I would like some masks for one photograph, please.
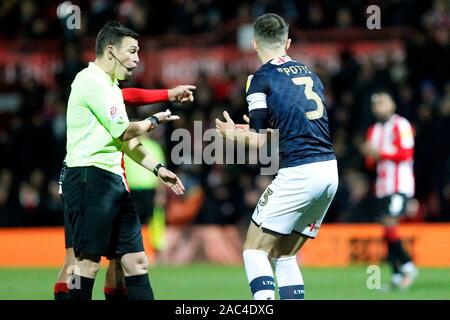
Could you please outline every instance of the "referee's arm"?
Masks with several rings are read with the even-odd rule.
[[[179,120],[178,116],[171,115],[170,111],[160,112],[152,117],[158,121],[150,121],[150,118],[140,121],[133,122],[129,122],[126,113],[122,113],[114,106],[118,103],[111,94],[110,92],[103,87],[93,83],[93,85],[87,89],[83,96],[84,103],[92,112],[105,129],[110,133],[113,138],[118,138],[122,141],[127,141],[144,134],[156,127],[159,122],[166,121]]]
[[[171,113],[168,109],[166,111],[157,113],[151,117],[141,121],[133,122],[129,123],[128,127],[124,132],[119,138],[123,141],[128,141],[136,137],[140,136],[144,134],[150,130],[155,128],[160,122],[167,121],[180,120],[179,116],[173,115]],[[157,123],[150,120],[152,118],[156,119]]]
[[[156,166],[159,162],[151,155],[138,138],[133,138],[123,144],[122,151],[128,156],[135,162],[150,171],[153,171]]]
[[[122,141],[128,141],[134,138],[142,135],[146,133],[155,127],[149,120],[145,119],[145,120],[134,122],[130,122],[127,128],[124,132],[119,138]]]
[[[155,173],[165,185],[171,188],[174,193],[178,195],[182,195],[185,189],[182,183],[176,174],[162,166],[156,172],[154,171],[158,164],[156,160],[150,153],[143,145],[138,138],[133,138],[123,144],[122,151],[134,161],[143,167]]]

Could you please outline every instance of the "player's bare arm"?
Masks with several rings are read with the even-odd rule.
[[[267,134],[258,133],[254,131],[250,130],[248,124],[235,124],[229,115],[227,111],[222,112],[226,121],[222,121],[218,119],[215,120],[216,125],[216,129],[219,135],[228,139],[235,140],[239,143],[246,144],[258,148],[265,144],[267,140]],[[243,116],[245,121],[249,120],[247,116]]]
[[[123,144],[123,152],[129,156],[132,160],[148,170],[154,172],[166,186],[170,187],[173,192],[178,195],[182,195],[185,189],[182,183],[176,174],[167,169],[163,166],[159,164],[143,145],[138,138],[133,138]]]
[[[144,120],[135,122],[131,122],[125,132],[121,135],[120,139],[123,141],[127,141],[144,134],[150,131],[155,128],[161,122],[165,122],[177,120],[181,118],[176,115],[172,115],[170,110],[167,109],[166,111],[157,113],[150,117]]]

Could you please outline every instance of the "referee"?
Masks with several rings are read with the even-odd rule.
[[[67,150],[66,161],[68,167],[63,186],[63,194],[66,216],[71,229],[75,255],[77,259],[69,295],[69,300],[90,300],[95,278],[99,268],[99,263],[102,256],[112,259],[117,258],[122,265],[129,299],[151,300],[153,296],[147,272],[148,262],[144,250],[139,219],[130,196],[123,165],[123,153],[127,154],[131,159],[154,173],[177,194],[183,194],[184,188],[177,176],[155,160],[142,145],[137,138],[157,126],[160,122],[178,120],[179,116],[172,116],[169,110],[158,113],[143,121],[129,122],[118,81],[130,77],[139,60],[138,55],[139,48],[136,33],[116,22],[109,22],[101,29],[96,40],[96,59],[77,75],[71,86],[67,112]]]

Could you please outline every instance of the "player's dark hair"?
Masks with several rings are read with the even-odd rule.
[[[123,26],[118,22],[114,21],[110,21],[105,24],[101,29],[97,35],[95,49],[97,58],[103,56],[105,48],[109,45],[120,46],[121,42],[124,37],[129,37],[133,38],[137,40],[138,34],[132,30]]]
[[[387,88],[385,88],[381,87],[383,88],[378,88],[374,90],[370,96],[371,97],[371,101],[373,104],[374,100],[373,99],[382,95],[387,95],[392,102],[394,106],[395,109],[397,105],[396,103],[396,99],[395,96],[393,92]]]
[[[254,36],[256,41],[259,43],[270,44],[274,45],[279,46],[284,44],[288,37],[289,25],[281,17],[276,14],[272,13],[267,13],[257,18],[253,25]]]
[[[374,96],[387,95],[393,102],[395,105],[396,97],[394,93],[394,92],[389,89],[385,87],[379,87],[372,91],[371,95],[370,96],[372,100]]]

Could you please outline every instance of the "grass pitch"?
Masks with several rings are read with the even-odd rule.
[[[367,279],[366,266],[354,266],[346,268],[302,268],[302,272],[305,282],[305,298],[309,300],[332,300],[337,299],[362,300],[433,299],[450,299],[450,269],[441,269],[421,268],[417,280],[409,290],[401,292],[385,292],[381,290],[371,290],[367,288]],[[204,264],[202,265],[172,266],[157,266],[151,267],[149,272],[151,282],[156,298],[160,300],[233,300],[252,299],[243,266],[223,266]],[[59,270],[50,268],[0,268],[0,300],[42,300],[53,299],[53,284]],[[93,298],[97,300],[104,300],[103,289],[105,269],[101,269],[95,284]],[[386,266],[382,266],[381,271],[382,283],[387,283],[391,274]]]

